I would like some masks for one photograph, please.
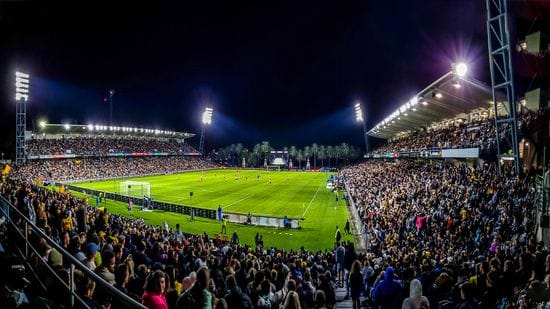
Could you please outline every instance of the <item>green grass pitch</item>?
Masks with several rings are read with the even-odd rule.
[[[335,229],[338,224],[342,232],[348,215],[344,200],[336,203],[335,194],[326,188],[326,182],[331,174],[316,172],[295,172],[223,169],[219,170],[198,171],[169,175],[127,178],[123,179],[79,183],[73,185],[102,191],[120,193],[120,182],[129,180],[149,182],[151,193],[155,200],[216,210],[220,204],[225,212],[282,217],[286,216],[305,219],[300,221],[301,229],[283,229],[235,224],[228,224],[228,236],[237,230],[241,243],[253,244],[256,233],[263,235],[264,246],[298,250],[301,246],[311,250],[333,249]],[[207,233],[213,237],[221,231],[221,224],[217,221],[198,217],[190,223],[188,216],[164,211],[140,212],[136,204],[132,216],[144,218],[149,224],[160,225],[166,220],[172,228],[179,222],[181,230],[191,233]],[[108,200],[106,205],[109,212],[130,216],[125,204]],[[343,240],[353,240],[352,235],[343,235]],[[90,205],[95,205],[95,199],[91,198]],[[193,192],[192,198],[189,192]]]

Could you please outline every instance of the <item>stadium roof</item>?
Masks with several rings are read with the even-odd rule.
[[[52,134],[74,134],[97,135],[129,136],[142,137],[157,137],[186,139],[195,136],[195,134],[184,132],[180,132],[165,130],[142,128],[132,127],[110,126],[95,124],[82,125],[74,124],[51,124],[41,121],[39,124],[39,133]]]
[[[467,113],[478,108],[487,108],[492,106],[492,92],[490,87],[477,80],[465,76],[461,77],[452,71],[450,71],[429,85],[410,100],[402,105],[395,111],[368,131],[369,136],[386,139],[390,138],[400,132],[408,131],[412,131],[427,127],[431,123],[454,117],[462,113]],[[499,101],[505,97],[498,94]]]

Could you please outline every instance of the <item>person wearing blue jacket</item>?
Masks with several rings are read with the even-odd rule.
[[[385,276],[383,280],[379,282],[374,289],[372,295],[376,305],[383,309],[389,308],[388,309],[400,307],[401,293],[402,287],[400,282],[395,280],[395,273],[393,267],[388,267],[385,272]]]

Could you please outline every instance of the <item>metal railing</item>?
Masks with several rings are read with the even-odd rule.
[[[550,239],[550,187],[544,183],[544,176],[537,175],[535,181],[536,192],[535,203],[535,218],[538,240],[542,240],[546,243],[546,240]]]
[[[370,248],[368,240],[368,234],[366,230],[360,214],[358,209],[355,204],[354,199],[350,192],[347,182],[348,181],[344,181],[344,187],[346,192],[346,196],[347,196],[346,200],[349,206],[348,209],[353,222],[357,230],[356,234],[356,242],[358,242],[359,249],[368,250]]]
[[[26,265],[30,267],[29,261],[33,255],[40,257],[39,249],[34,246],[29,240],[29,236],[37,236],[43,238],[47,244],[58,251],[63,257],[64,265],[68,264],[69,282],[65,282],[48,263],[41,258],[37,259],[52,278],[58,282],[64,289],[69,292],[69,303],[71,308],[77,303],[84,308],[90,308],[77,293],[75,287],[74,275],[75,269],[79,269],[90,279],[96,282],[96,289],[101,287],[101,290],[114,298],[126,308],[147,308],[113,286],[88,268],[56,242],[49,237],[18,209],[2,196],[0,196],[0,213],[7,218],[5,223],[12,227],[15,236],[21,238],[21,241],[11,241],[15,244],[24,244],[24,248],[17,246],[15,253],[24,259]],[[47,286],[35,275],[36,281],[45,291]],[[31,268],[34,275],[39,273]],[[47,291],[57,293],[60,291]]]

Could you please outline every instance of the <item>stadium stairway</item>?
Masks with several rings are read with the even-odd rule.
[[[335,291],[336,301],[336,305],[335,303],[334,309],[349,309],[353,308],[353,303],[350,297],[346,298],[346,289],[344,288],[337,287]],[[372,308],[370,307],[365,304],[366,297],[362,297],[360,298],[361,308]]]

